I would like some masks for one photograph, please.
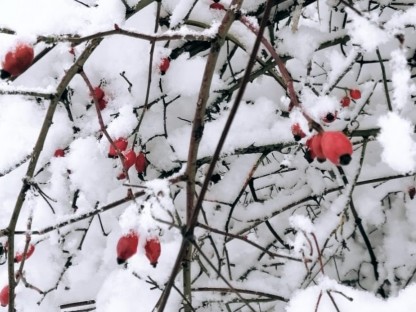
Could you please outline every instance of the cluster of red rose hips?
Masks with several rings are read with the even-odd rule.
[[[361,97],[361,91],[358,89],[350,89],[349,92],[349,96],[347,95],[342,98],[340,102],[342,107],[349,107],[350,103],[351,103],[351,99],[356,100],[360,99]]]
[[[160,74],[163,75],[166,73],[170,66],[170,59],[169,57],[165,57],[161,59],[159,64],[158,66]]]
[[[19,43],[15,48],[7,53],[2,63],[1,78],[4,79],[10,77],[17,77],[30,67],[34,58],[34,51],[32,46],[24,43]],[[119,150],[123,152],[124,159],[123,164],[124,169],[128,170],[131,166],[135,165],[137,171],[140,175],[144,173],[147,165],[147,161],[145,155],[141,152],[137,156],[133,149],[125,153],[127,146],[127,140],[123,139],[118,139],[115,144]],[[106,108],[108,102],[107,102],[105,93],[101,86],[96,86],[90,96],[97,100],[99,109],[102,110]],[[170,57],[163,57],[160,61],[158,68],[161,75],[164,75],[170,67]],[[65,149],[57,149],[54,154],[55,157],[65,157]],[[114,158],[118,157],[116,150],[113,146],[110,146],[109,156]],[[125,174],[121,173],[118,177],[120,179],[125,179]],[[74,53],[72,49],[69,53]]]
[[[114,146],[110,145],[108,156],[110,158],[117,158],[118,156],[116,148],[121,152],[124,157],[123,163],[123,167],[126,172],[134,165],[136,170],[138,174],[144,174],[147,166],[147,160],[145,155],[143,152],[139,152],[137,155],[133,149],[127,151],[128,142],[126,138],[120,138],[114,141]],[[120,180],[126,178],[125,172],[121,172],[117,178]]]
[[[35,246],[33,244],[29,244],[27,252],[24,258],[23,252],[18,251],[14,259],[14,262],[17,263],[21,262],[23,258],[26,260],[33,254],[35,250]],[[0,304],[2,307],[6,307],[9,303],[9,285],[5,285],[0,292]],[[7,252],[7,243],[6,241],[5,249]]]
[[[313,136],[306,142],[307,150],[306,155],[309,162],[313,161],[316,157],[319,162],[323,162],[327,159],[331,161],[334,165],[347,165],[350,163],[353,150],[351,142],[345,134],[339,131],[324,131],[326,132],[319,133]]]
[[[361,98],[361,91],[358,89],[349,89],[348,91],[349,95],[344,96],[340,101],[342,107],[344,108],[348,107],[351,103],[351,99],[353,100],[357,100]],[[337,117],[338,112],[336,111],[334,112],[330,112],[325,115],[322,119],[322,121],[326,123],[330,123],[334,121]]]
[[[326,131],[314,135],[306,141],[307,150],[306,151],[306,159],[311,163],[316,157],[319,162],[324,162],[327,158],[336,165],[345,165],[349,164],[353,150],[352,149],[352,145],[349,139],[341,131]],[[298,123],[295,123],[291,129],[296,141],[298,141],[306,136]]]
[[[116,249],[117,251],[117,263],[122,264],[124,263],[135,254],[136,254],[139,241],[139,237],[138,233],[134,231],[130,231],[129,233],[124,235],[119,238]],[[156,267],[159,258],[161,253],[161,245],[158,237],[154,236],[150,236],[146,239],[145,248],[144,246],[146,256],[153,267]]]
[[[327,158],[336,165],[346,165],[350,163],[352,152],[352,145],[350,141],[342,132],[336,131],[326,131],[315,135],[308,139],[306,143],[307,148],[305,157],[311,163],[316,157],[319,162],[324,162]],[[351,104],[351,99],[356,100],[361,99],[361,91],[357,89],[352,89],[348,90],[349,94],[341,99],[341,107],[347,107]],[[291,126],[291,131],[294,137],[295,141],[299,141],[306,136],[299,123],[296,123]],[[324,122],[331,122],[335,120],[337,115],[336,111],[333,113],[328,113],[323,119]]]
[[[146,170],[148,163],[145,154],[142,152],[137,153],[132,149],[127,152],[128,143],[127,139],[123,138],[119,138],[114,141],[114,146],[110,145],[108,153],[108,158],[118,158],[116,147],[122,154],[124,156],[123,165],[124,170],[127,171],[134,165],[136,170],[138,174],[144,174]],[[65,157],[65,150],[60,148],[55,150],[54,157]],[[117,177],[119,180],[127,178],[124,172],[121,172]]]
[[[336,165],[345,165],[349,164],[353,150],[352,149],[352,145],[349,139],[341,131],[326,131],[314,135],[306,141],[307,150],[306,151],[306,159],[311,163],[316,157],[319,162],[324,162],[327,158]],[[295,123],[291,129],[296,141],[298,141],[306,136],[298,123]]]

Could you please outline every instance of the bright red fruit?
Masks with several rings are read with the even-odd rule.
[[[55,149],[54,156],[55,157],[64,157],[65,155],[65,151],[62,149],[57,149],[56,151]]]
[[[350,105],[351,101],[351,99],[347,96],[346,96],[342,98],[340,102],[341,102],[341,106],[344,107],[348,107]]]
[[[349,91],[350,97],[355,100],[359,99],[361,98],[361,94],[360,90],[356,89],[352,89],[350,90]]]
[[[120,138],[114,141],[114,145],[122,152],[126,150],[128,145],[128,141],[124,138]],[[109,149],[108,156],[108,157],[113,158],[117,158],[118,156],[115,147],[112,145],[111,144]]]
[[[147,162],[145,154],[142,152],[141,152],[137,155],[135,163],[135,167],[138,173],[141,174],[145,172],[147,166]]]
[[[323,162],[327,159],[323,153],[321,145],[322,134],[317,134],[307,140],[306,144],[308,148],[309,154],[312,160],[316,157],[319,162]]]
[[[167,57],[163,58],[162,57],[160,64],[159,63],[159,68],[161,75],[164,75],[169,68],[170,66],[170,59]]]
[[[122,180],[126,179],[126,174],[123,172],[121,172],[117,177],[118,180]]]
[[[35,250],[35,246],[33,244],[29,244],[25,259],[27,259],[33,254]],[[17,252],[15,257],[13,261],[17,263],[22,261],[23,259],[23,250],[20,254],[20,252]]]
[[[126,170],[127,170],[132,166],[135,164],[136,160],[136,154],[133,149],[123,154],[125,158],[123,162],[123,165]]]
[[[156,267],[159,258],[161,253],[161,247],[159,239],[157,237],[153,237],[151,238],[146,240],[145,248],[146,256],[149,259],[150,263],[153,267]]]
[[[18,44],[14,50],[10,51],[6,54],[5,58],[2,64],[3,71],[2,78],[6,78],[9,76],[16,77],[23,73],[23,72],[29,68],[33,61],[34,57],[34,51],[32,46],[27,44]]]
[[[98,103],[99,109],[102,110],[106,107],[107,103],[107,101],[103,98],[105,97],[105,93],[102,89],[101,87],[95,87],[93,90],[93,94],[90,95],[94,97],[97,99]]]
[[[324,156],[336,165],[347,165],[351,160],[351,156],[353,151],[351,142],[342,132],[336,131],[338,132],[323,132],[321,140],[321,146]]]
[[[102,99],[105,95],[104,91],[99,87],[95,87],[93,90],[93,95],[91,96],[95,96],[97,100],[98,100]]]
[[[100,110],[100,111],[106,108],[107,104],[107,101],[106,100],[102,98],[103,99],[98,100],[98,106]]]
[[[301,128],[299,124],[300,123],[296,123],[291,126],[291,130],[294,137],[295,141],[298,141],[305,137],[306,135]]]
[[[210,9],[219,10],[225,10],[224,6],[222,4],[218,3],[213,3],[210,5]]]
[[[127,234],[122,236],[119,240],[117,244],[117,263],[120,264],[124,263],[137,252],[138,243],[139,241],[139,237],[137,233],[133,231],[132,231]]]
[[[6,307],[9,303],[9,285],[5,285],[7,286],[4,286],[0,293],[0,304],[2,307]]]

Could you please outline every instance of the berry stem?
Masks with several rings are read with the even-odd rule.
[[[284,82],[286,86],[287,92],[291,101],[288,110],[291,111],[293,107],[297,107],[301,109],[303,115],[308,122],[310,129],[315,129],[319,133],[323,132],[322,126],[311,118],[302,108],[301,104],[299,102],[298,97],[294,88],[293,79],[291,75],[287,69],[285,64],[269,41],[262,35],[261,38],[261,42],[269,52],[275,61],[282,76]],[[242,15],[239,20],[251,31],[258,37],[259,30],[248,20],[246,16]]]
[[[105,126],[101,113],[101,111],[99,105],[99,100],[96,95],[94,91],[94,89],[90,81],[85,72],[81,69],[79,73],[88,87],[89,90],[93,98],[101,131],[115,150],[118,156],[122,163],[123,164],[124,164],[125,160],[124,156],[120,150],[114,142],[111,137],[108,133]],[[123,166],[123,172],[126,176],[128,180],[129,182],[130,180],[128,173],[128,168],[126,169],[124,165]],[[131,188],[128,188],[128,191],[127,191],[129,195],[133,194]]]

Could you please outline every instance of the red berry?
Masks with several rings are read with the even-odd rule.
[[[101,87],[95,87],[93,90],[93,94],[91,94],[91,96],[95,96],[96,99],[99,100],[103,98],[104,98],[105,94],[103,90],[102,91]]]
[[[305,137],[306,135],[301,128],[299,124],[300,123],[296,123],[291,126],[291,130],[294,137],[295,141],[298,141]]]
[[[345,96],[341,99],[340,103],[341,101],[341,106],[344,107],[348,107],[350,105],[351,101],[351,99],[347,96]]]
[[[10,51],[6,54],[5,58],[2,64],[3,70],[13,77],[17,77],[30,67],[33,61],[34,57],[34,51],[32,46],[27,44],[18,44],[14,50]]]
[[[135,167],[138,173],[141,174],[145,172],[147,166],[147,162],[145,154],[142,152],[141,152],[137,155],[135,163]]]
[[[104,110],[102,109],[106,108],[107,102],[104,98],[105,97],[105,93],[102,89],[101,87],[95,87],[93,90],[93,94],[91,94],[92,97],[96,97],[95,98],[98,102],[98,106],[100,110]]]
[[[163,58],[162,58],[160,63],[159,65],[159,69],[161,74],[164,75],[169,68],[170,66],[170,59],[167,57]]]
[[[360,90],[356,89],[352,89],[350,90],[349,91],[350,97],[355,100],[359,99],[361,98],[361,94]]]
[[[306,143],[307,146],[309,151],[309,154],[312,160],[316,157],[319,162],[323,162],[327,159],[326,158],[323,153],[321,145],[322,134],[317,134],[310,138]]]
[[[117,177],[118,180],[122,180],[126,179],[126,174],[123,172],[121,172]]]
[[[35,246],[32,244],[31,243],[28,247],[28,248],[25,259],[27,259],[33,254],[35,250]],[[17,252],[15,257],[13,261],[17,263],[22,261],[23,259],[23,252]]]
[[[55,157],[63,157],[65,156],[65,152],[64,149],[57,149],[56,151],[55,149],[54,156]]]
[[[7,286],[4,286],[0,293],[0,304],[2,307],[6,307],[9,303],[9,285],[5,285]]]
[[[100,110],[100,111],[106,108],[107,104],[107,101],[103,98],[99,100],[98,101],[98,106]]]
[[[132,166],[135,164],[136,160],[136,154],[133,149],[123,154],[125,158],[123,164],[124,168],[127,170]]]
[[[412,187],[409,187],[408,192],[410,199],[413,200],[416,194],[416,189],[413,185]]]
[[[145,248],[146,256],[149,260],[151,265],[154,267],[156,267],[159,258],[161,253],[161,247],[159,239],[156,237],[151,238],[146,240]]]
[[[351,156],[353,151],[351,142],[342,132],[336,131],[338,132],[325,132],[322,134],[321,145],[322,151],[325,157],[329,160],[336,165],[347,165],[351,160]]]
[[[122,236],[119,240],[117,244],[117,264],[121,264],[125,262],[137,252],[138,243],[139,241],[139,237],[137,233],[133,231],[131,231],[127,234]]]
[[[219,10],[225,10],[224,6],[220,3],[213,3],[210,5],[210,9]]]
[[[128,141],[124,138],[120,138],[114,141],[114,145],[122,152],[126,150],[128,145]],[[117,158],[118,156],[115,147],[112,145],[111,144],[109,149],[108,156],[108,157],[113,158]]]

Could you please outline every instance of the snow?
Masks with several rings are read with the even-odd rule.
[[[300,291],[293,297],[286,311],[288,312],[303,311],[313,311],[317,305],[318,298],[322,291],[322,296],[318,308],[319,311],[333,311],[334,305],[329,296],[328,291],[334,299],[339,310],[348,312],[352,311],[356,311],[357,307],[364,311],[397,311],[410,312],[416,302],[414,296],[415,286],[411,286],[404,290],[397,296],[386,301],[376,297],[368,292],[357,290],[337,284],[334,280],[322,279],[318,285],[309,287],[306,290]]]
[[[2,245],[25,177],[30,181],[16,225],[15,250],[23,250],[27,232],[36,250],[24,265],[24,277],[31,287],[20,282],[16,289],[16,312],[58,311],[61,305],[93,299],[97,311],[153,311],[169,279],[183,240],[188,238],[202,250],[193,249],[191,261],[192,303],[194,311],[250,311],[223,279],[232,285],[258,311],[312,312],[317,311],[412,311],[415,305],[416,201],[411,199],[410,189],[416,186],[415,95],[416,8],[413,1],[358,1],[353,4],[360,14],[336,1],[321,1],[308,4],[289,0],[274,6],[265,35],[285,63],[300,103],[289,111],[291,100],[276,66],[265,68],[257,61],[203,199],[197,227],[184,238],[189,197],[198,198],[214,153],[238,91],[256,36],[240,21],[233,22],[225,45],[220,49],[210,88],[204,127],[198,151],[195,177],[188,177],[190,137],[208,55],[215,46],[199,51],[194,39],[214,42],[226,11],[210,10],[211,0],[162,0],[158,32],[154,34],[157,1],[79,0],[0,0],[0,68],[6,54],[20,42],[32,44],[39,60],[15,80],[0,80],[0,241]],[[117,179],[124,166],[119,158],[108,158],[109,142],[103,133],[88,87],[79,73],[66,85],[67,97],[60,99],[52,119],[45,118],[59,84],[91,41],[72,46],[64,37],[90,35],[115,29],[114,23],[126,30],[149,35],[187,36],[183,39],[155,41],[153,59],[150,64],[151,41],[118,35],[104,37],[82,68],[92,85],[102,87],[108,104],[100,113],[105,130],[112,139],[127,138],[129,150],[145,153],[148,164],[146,172],[138,174],[132,165],[126,179]],[[351,163],[341,168],[329,163],[305,160],[306,140],[321,130],[311,119],[322,126],[323,131],[343,131],[351,140],[354,150]],[[120,236],[135,230],[140,238],[137,252],[123,266],[116,263],[116,247]],[[178,272],[165,311],[183,311],[183,274]],[[265,0],[244,0],[241,13],[256,27],[260,24]],[[148,261],[144,247],[147,237],[158,237],[163,250],[155,268]],[[26,174],[36,141],[41,148],[33,177]],[[359,89],[362,96],[343,109],[339,102],[352,89]],[[160,60],[178,51],[164,76],[159,71]],[[307,137],[295,142],[290,126],[298,122]],[[262,45],[257,56],[264,63],[271,63],[270,54]],[[0,265],[0,289],[7,284],[7,265]],[[333,124],[322,120],[327,113],[338,113]],[[132,9],[145,5],[140,11],[127,15],[126,3]],[[385,71],[384,80],[376,50],[380,52]],[[64,157],[54,157],[57,148],[66,150]],[[50,125],[45,141],[39,134]],[[195,181],[195,194],[189,193],[191,181]],[[227,10],[233,1],[221,0]],[[0,263],[8,259],[0,251]],[[370,247],[376,259],[371,261]],[[403,35],[403,45],[396,37]],[[40,35],[54,40],[54,45]]]
[[[324,118],[328,113],[335,113],[339,107],[339,103],[338,99],[333,96],[322,96],[316,97],[310,90],[305,90],[301,98],[302,104],[309,114],[316,120],[320,120]]]
[[[401,173],[407,173],[415,170],[415,164],[416,149],[415,144],[411,136],[413,128],[410,122],[395,113],[389,113],[385,116],[380,117],[379,124],[381,131],[378,137],[378,140],[383,147],[382,160],[395,170]]]
[[[242,104],[236,115],[231,131],[240,135],[236,136],[231,136],[226,141],[223,151],[229,153],[240,147],[247,146],[254,144],[270,144],[289,141],[291,136],[290,131],[289,121],[286,121],[288,125],[283,132],[276,123],[278,119],[274,114],[274,104],[270,101],[264,98],[260,98],[254,105]],[[199,157],[203,157],[212,154],[216,146],[220,133],[218,130],[224,127],[227,116],[225,113],[224,116],[213,122],[206,125],[204,132],[205,134],[202,140]],[[173,132],[169,138],[169,142],[171,143],[177,154],[179,159],[186,159],[189,145],[186,142],[191,130],[190,126],[185,126]]]
[[[407,60],[405,55],[405,51],[401,50],[396,50],[392,52],[390,65],[392,72],[393,98],[392,102],[394,106],[395,110],[401,111],[405,108],[410,104],[410,96],[416,92],[416,87],[411,81],[411,73],[407,65]]]
[[[97,31],[111,29],[114,23],[121,24],[124,19],[124,7],[120,1],[113,0],[99,1],[99,6],[88,8],[74,1],[59,0],[57,1],[41,0],[35,3],[22,0],[7,3],[2,2],[2,9],[0,13],[1,27],[6,27],[12,29],[25,36],[31,36],[49,34],[49,35],[73,33],[84,34],[92,33]],[[21,23],[21,21],[30,21],[30,23]],[[65,23],[61,22],[65,19]]]
[[[325,41],[325,37],[323,33],[322,33],[317,30],[310,27],[301,26],[294,34],[290,28],[286,28],[279,32],[279,37],[281,37],[283,42],[279,46],[279,52],[281,53],[288,54],[301,61],[305,65],[309,62],[313,55],[313,53],[319,46],[321,42]]]
[[[346,28],[354,43],[360,45],[365,51],[370,52],[374,52],[376,48],[385,43],[389,40],[389,34],[384,31],[379,27],[377,17],[375,14],[369,15],[360,16],[353,12],[347,9],[351,15],[348,15],[352,18],[351,23],[346,26]]]
[[[41,126],[41,118],[43,117],[43,113],[40,107],[34,102],[23,98],[8,96],[2,96],[0,99],[0,105],[2,108],[2,112],[0,115],[0,139],[2,143],[3,151],[0,155],[0,172],[4,171],[14,164],[17,161],[22,160],[31,152]],[[20,127],[8,122],[10,120],[19,120]]]

